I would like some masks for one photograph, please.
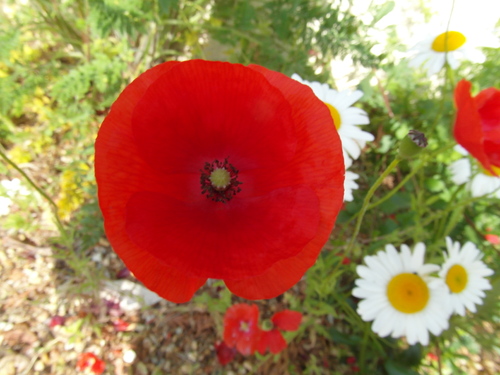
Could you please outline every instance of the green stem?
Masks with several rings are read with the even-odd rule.
[[[397,166],[401,160],[398,155],[387,168],[379,177],[371,187],[368,192],[364,199],[362,208],[361,209],[356,222],[356,226],[350,242],[347,248],[346,252],[347,256],[351,256],[352,250],[354,246],[357,236],[359,233],[362,221],[365,214],[368,208],[371,199],[376,190],[381,184],[384,180],[393,170]]]
[[[5,160],[6,163],[13,167],[16,171],[20,173],[27,182],[48,202],[52,209],[56,223],[56,225],[61,235],[64,239],[66,244],[70,243],[68,234],[66,230],[63,225],[58,213],[58,208],[55,202],[39,187],[37,185],[17,164],[9,158],[0,146],[0,157]]]
[[[395,187],[386,195],[377,201],[368,206],[367,210],[370,210],[381,204],[390,198],[396,193],[407,183],[409,179],[423,167],[424,163],[420,162],[418,166],[416,167]]]

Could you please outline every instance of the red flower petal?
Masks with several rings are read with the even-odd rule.
[[[492,234],[487,234],[484,236],[486,240],[490,243],[494,245],[496,245],[500,244],[500,237],[498,235]]]
[[[235,348],[231,348],[223,341],[215,344],[215,348],[218,360],[222,365],[226,365],[228,363],[232,361],[236,353],[236,352]]]
[[[300,312],[289,310],[285,310],[274,314],[271,320],[276,327],[282,330],[287,331],[296,331],[299,327],[302,320],[302,315]]]
[[[231,203],[231,207],[206,199],[196,203],[179,201],[163,194],[148,192],[139,192],[134,194],[129,201],[127,212],[127,231],[130,237],[136,244],[167,264],[191,276],[200,276],[213,278],[234,279],[251,276],[261,273],[279,260],[296,255],[316,233],[319,217],[317,196],[309,189],[298,186],[278,189],[267,195],[260,197],[238,199]],[[297,222],[295,212],[300,212],[305,222]],[[287,235],[273,236],[263,235],[267,232]],[[180,237],[179,233],[183,234],[190,233],[195,235]],[[225,228],[221,235],[220,228]],[[271,205],[274,210],[268,210]],[[254,238],[260,235],[264,238]]]
[[[163,185],[162,176],[154,173],[142,158],[137,156],[137,148],[133,139],[130,123],[133,109],[148,87],[159,76],[179,62],[169,62],[157,66],[147,71],[129,85],[120,96],[102,125],[96,143],[96,160],[95,169],[100,206],[105,219],[104,223],[107,236],[114,249],[136,277],[140,280],[149,288],[168,300],[178,303],[187,302],[206,280],[205,278],[196,278],[190,277],[168,266],[147,252],[142,251],[130,239],[125,229],[126,205],[132,195],[139,190],[157,189]],[[138,177],[134,180],[130,180],[133,175]]]
[[[164,64],[142,75],[123,92],[103,124],[96,145],[96,175],[107,235],[113,246],[133,273],[149,287],[166,298],[177,302],[188,300],[206,277],[223,278],[229,284],[243,282],[230,287],[244,295],[247,291],[255,298],[269,298],[281,293],[294,284],[313,263],[330,232],[342,201],[344,172],[340,142],[327,109],[308,88],[280,74],[262,68],[201,61],[192,61],[175,64]],[[238,181],[242,182],[240,193],[228,203],[208,201],[200,190],[200,170],[204,164],[227,158],[239,170]],[[254,283],[272,283],[260,291],[254,289]]]
[[[79,371],[83,371],[89,368],[92,373],[98,375],[102,374],[105,369],[105,362],[103,361],[94,354],[89,352],[86,352],[79,355],[78,360],[75,368]]]
[[[484,169],[495,175],[497,175],[491,166],[500,167],[500,91],[492,88],[484,90],[473,99],[470,93],[471,83],[465,80],[461,80],[457,85],[455,92],[455,100],[457,108],[457,113],[454,128],[454,136],[458,143],[462,146],[474,157],[480,162]]]
[[[224,317],[224,334],[223,332],[224,342],[230,347],[235,347],[241,354],[246,355],[254,353],[256,349],[258,340],[260,336],[260,329],[258,326],[259,311],[257,305],[239,304],[235,304],[228,309]]]
[[[274,329],[268,331],[262,331],[260,337],[258,344],[258,350],[260,354],[264,355],[268,348],[271,353],[275,354],[279,353],[286,348],[287,344],[282,335],[278,330]]]
[[[340,166],[338,154],[340,145],[337,141],[338,133],[330,134],[333,122],[326,124],[324,120],[324,110],[329,113],[324,104],[308,97],[303,97],[303,90],[311,90],[307,87],[293,80],[279,80],[280,76],[261,67],[255,66],[250,66],[251,68],[259,71],[265,75],[271,83],[281,88],[285,97],[291,104],[298,123],[303,124],[302,129],[305,133],[310,125],[311,135],[300,138],[306,140],[300,149],[304,152],[304,159],[310,152],[310,160],[312,168],[308,173],[312,176],[316,175],[317,179],[321,180],[322,162],[338,161],[330,166],[332,174],[328,176],[333,184],[319,183],[313,186],[318,197],[343,195],[343,172],[339,173]],[[263,274],[258,276],[239,280],[225,280],[226,286],[235,294],[247,299],[273,298],[287,290],[301,279],[303,275],[314,263],[322,247],[327,240],[331,232],[331,223],[334,222],[343,202],[338,200],[320,199],[320,206],[321,214],[320,225],[315,237],[297,256],[279,261]],[[317,160],[315,155],[324,155],[322,159]]]

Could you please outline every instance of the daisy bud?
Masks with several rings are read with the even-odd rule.
[[[407,136],[401,141],[399,151],[399,156],[404,159],[408,159],[413,157],[420,153],[427,145],[427,140],[424,134],[418,131],[414,130],[410,130]]]

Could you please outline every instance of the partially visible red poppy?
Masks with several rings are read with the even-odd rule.
[[[79,371],[85,371],[88,367],[92,373],[98,375],[102,374],[105,369],[105,362],[98,357],[94,353],[86,352],[79,355],[78,360],[75,368]]]
[[[222,365],[226,365],[228,363],[232,361],[236,353],[236,349],[228,346],[224,341],[215,344],[215,348],[218,360]]]
[[[149,288],[170,301],[187,302],[207,278],[223,279],[231,292],[248,299],[273,298],[293,286],[314,263],[332,228],[343,201],[344,166],[340,141],[328,109],[309,88],[281,74],[255,65],[245,66],[227,63],[194,60],[183,62],[167,62],[148,70],[128,86],[113,105],[102,125],[96,143],[95,167],[99,199],[107,235],[114,249],[134,275]]]
[[[454,128],[454,135],[457,142],[469,152],[472,156],[478,160],[484,169],[484,170],[497,177],[500,173],[500,90],[493,88],[489,88],[482,91],[473,98],[470,93],[471,83],[465,80],[461,80],[458,84],[455,90],[455,100],[457,108],[456,118]]]
[[[224,317],[224,327],[223,338],[228,347],[235,348],[242,354],[245,355],[253,354],[256,350],[261,331],[258,324],[259,316],[259,311],[257,305],[254,304],[250,305],[241,303],[243,304],[235,304],[228,309]]]
[[[484,236],[486,240],[490,243],[494,245],[496,245],[500,244],[500,237],[498,235],[492,234],[487,234]]]
[[[302,314],[296,311],[286,310],[274,314],[271,320],[274,326],[270,331],[262,331],[258,342],[257,349],[262,355],[269,349],[270,353],[277,354],[286,348],[287,344],[280,331],[280,330],[287,331],[295,331],[299,328],[302,318]]]

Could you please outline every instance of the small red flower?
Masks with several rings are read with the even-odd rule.
[[[258,325],[259,313],[258,307],[254,304],[250,305],[241,303],[243,304],[235,304],[228,309],[224,317],[224,329],[223,338],[228,347],[235,348],[242,354],[245,355],[253,354],[256,350],[261,331]]]
[[[56,315],[50,319],[49,326],[51,328],[53,328],[60,325],[64,325],[66,320],[66,319],[64,316]]]
[[[352,365],[356,363],[356,358],[352,356],[348,357],[347,356],[346,362],[347,364]]]
[[[127,331],[128,327],[129,327],[129,323],[119,318],[114,321],[113,322],[113,326],[116,331],[120,332]]]
[[[472,97],[470,93],[471,83],[465,80],[461,80],[458,84],[455,91],[455,100],[457,108],[456,118],[454,128],[454,135],[457,142],[469,152],[473,157],[477,159],[486,171],[495,176],[500,175],[500,90],[493,88],[489,88],[482,91],[476,96]]]
[[[438,356],[436,354],[429,352],[427,355],[428,358],[433,361],[437,361],[438,360]]]
[[[484,236],[486,240],[490,243],[494,245],[496,245],[500,244],[500,237],[498,235],[492,234],[487,234]]]
[[[105,362],[99,358],[95,354],[88,352],[80,354],[75,368],[79,371],[85,371],[88,367],[93,374],[99,375],[103,373],[105,369]]]
[[[299,328],[302,318],[302,314],[298,312],[289,310],[285,310],[274,314],[271,320],[275,327],[268,331],[262,331],[257,346],[258,352],[264,355],[268,348],[271,353],[276,354],[280,352],[286,348],[287,344],[280,331],[280,330],[287,331],[295,331]]]
[[[215,348],[218,360],[222,365],[226,365],[228,363],[232,361],[236,353],[236,349],[234,348],[229,347],[224,341],[215,344]]]
[[[113,105],[102,125],[96,143],[95,166],[99,200],[109,241],[131,272],[149,288],[168,300],[180,303],[188,301],[208,278],[223,279],[231,292],[248,299],[273,298],[293,286],[314,263],[332,228],[343,201],[344,167],[341,144],[328,108],[305,86],[281,74],[255,65],[245,66],[227,63],[194,60],[183,62],[166,62],[148,70],[128,86]]]

